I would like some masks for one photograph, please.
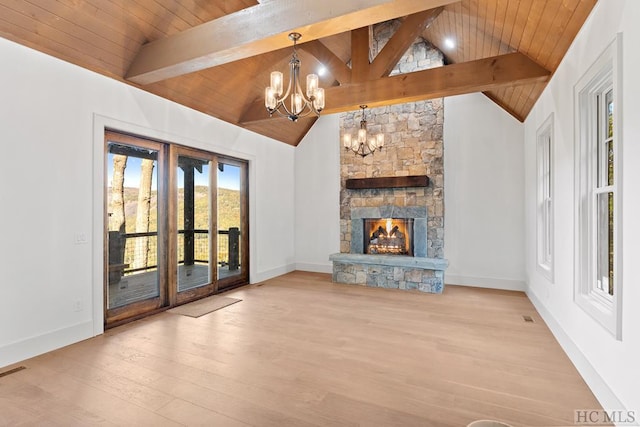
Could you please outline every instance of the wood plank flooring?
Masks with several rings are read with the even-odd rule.
[[[237,289],[224,294],[244,301],[196,319],[166,312],[110,330],[101,336],[19,363],[28,369],[0,378],[0,425],[97,425],[319,426],[465,426],[475,419],[496,419],[518,426],[544,426],[573,425],[574,410],[601,408],[524,293],[449,286],[442,295],[334,284],[326,274],[295,272],[258,284]],[[534,323],[524,322],[522,315],[532,316]]]

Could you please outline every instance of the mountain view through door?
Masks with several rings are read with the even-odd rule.
[[[107,131],[106,146],[106,224],[105,269],[105,320],[107,324],[139,316],[145,313],[180,304],[213,294],[222,289],[248,283],[248,234],[246,182],[247,162],[219,157],[212,153],[165,144]]]

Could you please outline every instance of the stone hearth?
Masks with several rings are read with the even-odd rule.
[[[353,284],[396,289],[416,289],[420,291],[434,293],[441,293],[444,288],[444,271],[448,265],[448,261],[443,259],[408,257],[392,255],[380,255],[346,254],[339,253],[330,255],[330,259],[333,263],[333,281],[337,283]]]

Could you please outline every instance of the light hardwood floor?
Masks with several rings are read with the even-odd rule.
[[[523,293],[450,286],[440,295],[332,284],[329,275],[295,272],[258,284],[237,289],[223,295],[241,298],[241,302],[196,319],[166,312],[110,330],[103,335],[20,363],[28,369],[0,378],[0,425],[32,424],[81,425],[338,426],[465,426],[475,419],[498,419],[516,426],[573,425],[573,410],[601,407]],[[536,322],[525,323],[522,316],[530,315]]]

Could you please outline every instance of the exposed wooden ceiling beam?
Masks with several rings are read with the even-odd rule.
[[[360,82],[368,80],[370,63],[370,27],[363,27],[351,31],[351,58],[352,82]]]
[[[369,77],[372,79],[388,76],[407,50],[421,34],[440,14],[444,10],[444,6],[421,12],[408,16],[404,21],[400,27],[377,55],[371,64],[369,71]]]
[[[505,86],[526,84],[538,82],[547,82],[551,73],[521,53],[512,53],[504,55],[441,67],[362,82],[325,88],[326,106],[324,114],[355,110],[363,103],[372,107],[469,93],[486,91]],[[275,119],[276,116],[270,118],[264,107],[264,101],[258,100],[251,105],[241,119],[241,124]]]
[[[295,31],[303,34],[303,41],[310,41],[391,19],[456,2],[457,0],[322,0],[271,0],[194,27],[174,35],[145,44],[133,61],[126,75],[126,79],[144,85],[290,46],[289,33]]]
[[[320,61],[340,84],[345,84],[351,82],[351,69],[319,40],[315,40],[310,42],[299,45],[300,49],[305,51],[313,56]]]
[[[478,60],[439,67],[417,72],[382,78],[361,84],[349,84],[344,86],[327,88],[325,93],[327,105],[326,113],[333,113],[354,110],[363,102],[373,107],[383,105],[401,103],[490,90],[500,87],[548,81],[551,73],[522,53],[512,53]]]

